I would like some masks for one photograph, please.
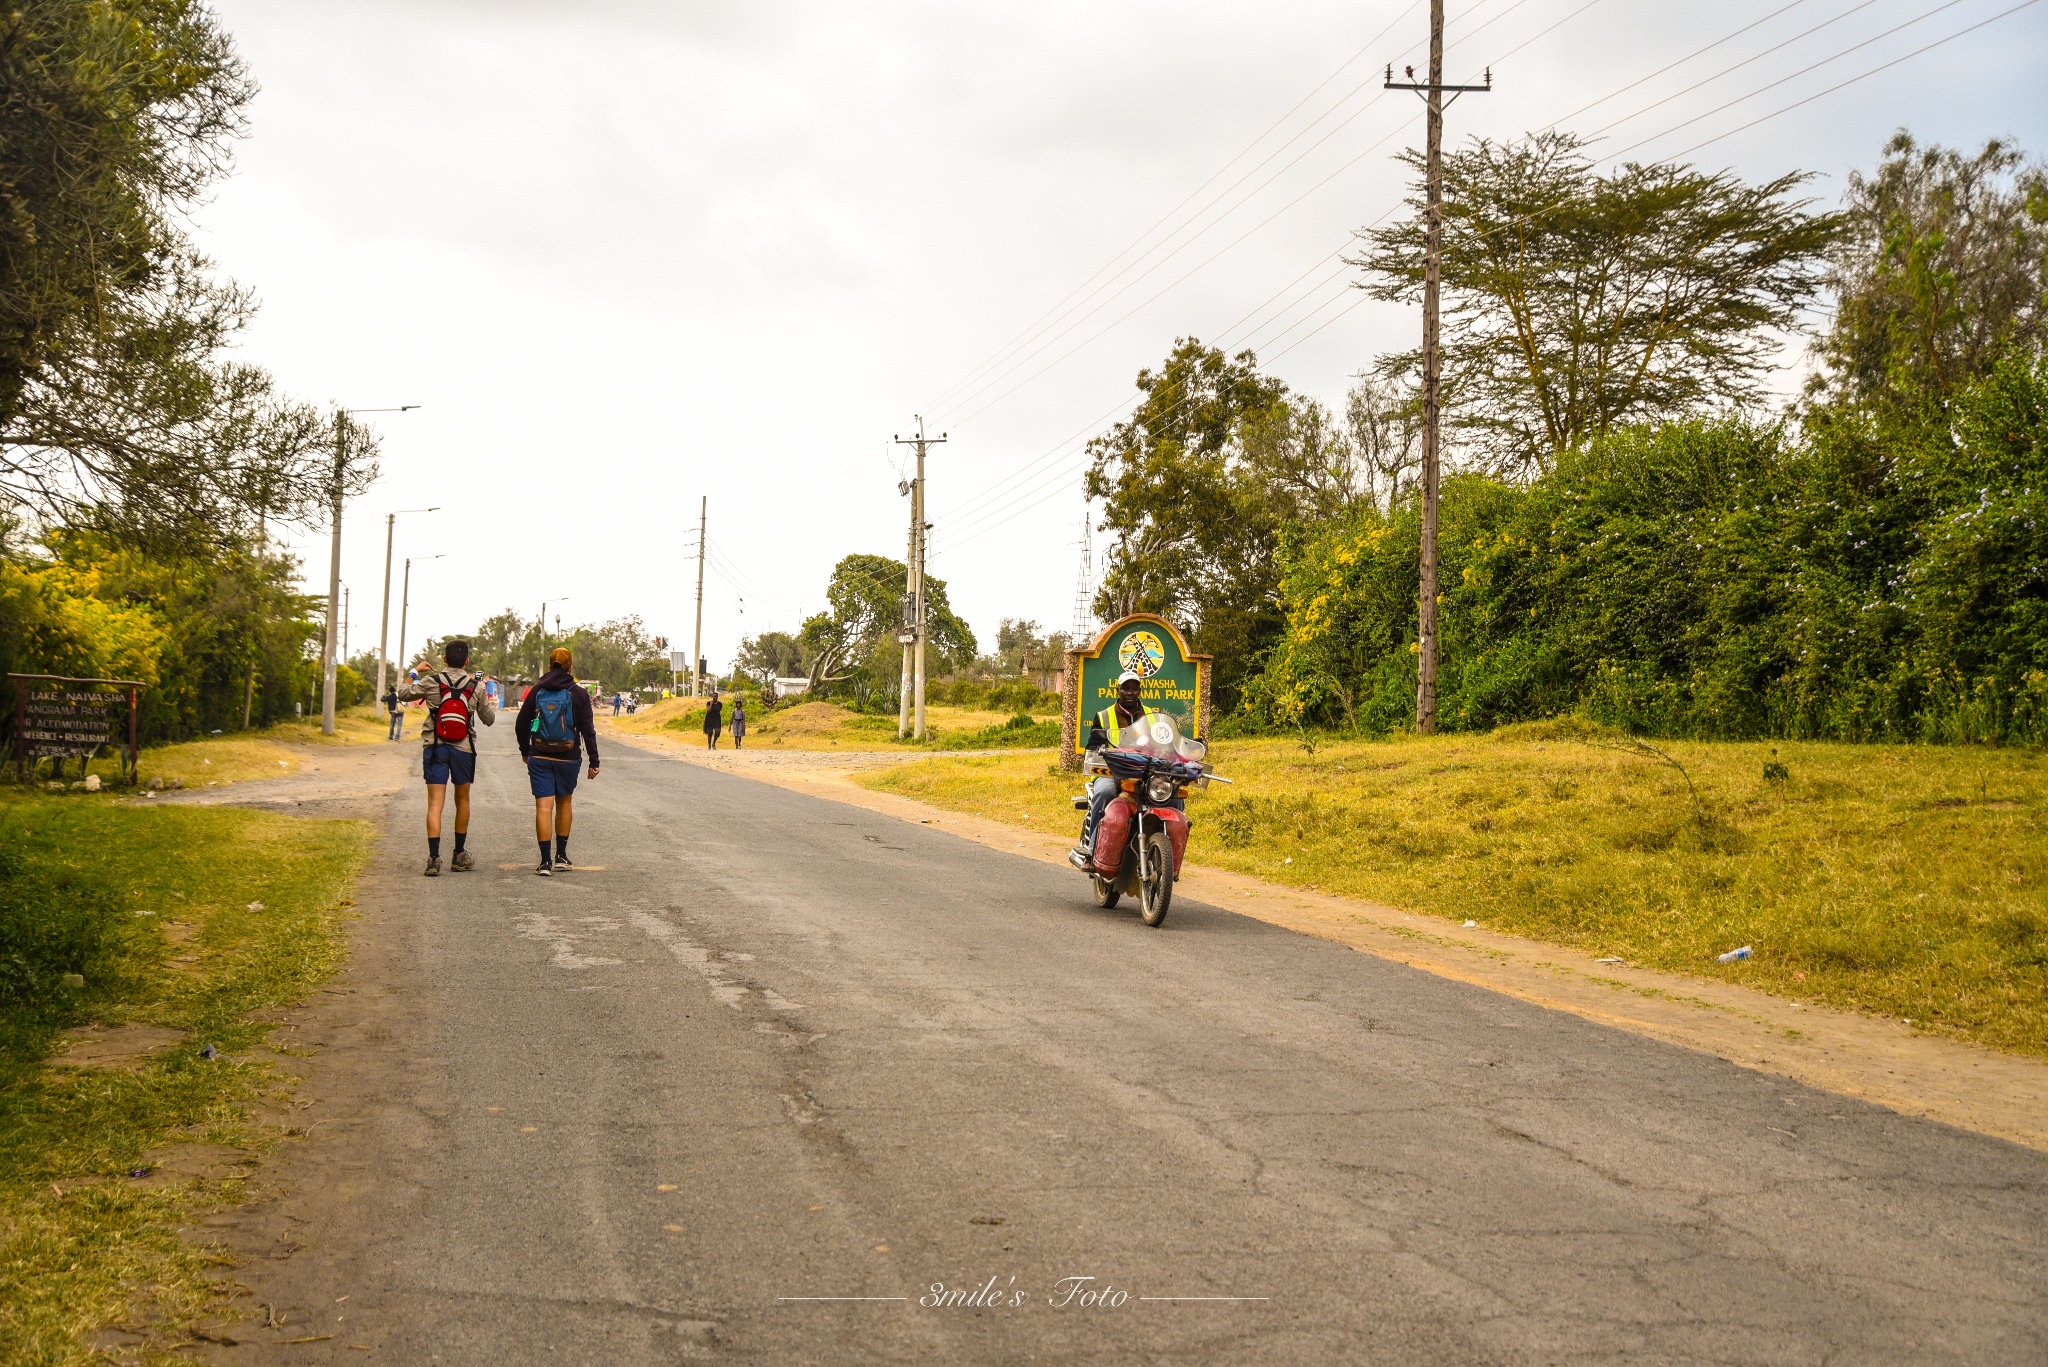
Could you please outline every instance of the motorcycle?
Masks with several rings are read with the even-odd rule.
[[[1127,894],[1137,899],[1143,923],[1156,928],[1166,919],[1191,826],[1183,808],[1190,788],[1205,788],[1210,781],[1230,782],[1207,767],[1205,743],[1182,735],[1173,715],[1161,712],[1143,720],[1126,746],[1090,753],[1089,772],[1111,776],[1122,789],[1105,810],[1095,832],[1091,867],[1087,869],[1098,905],[1110,910]],[[1077,810],[1087,810],[1090,799],[1086,793],[1073,800]]]

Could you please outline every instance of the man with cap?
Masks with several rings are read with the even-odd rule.
[[[1127,669],[1118,678],[1116,704],[1103,710],[1093,719],[1084,749],[1091,752],[1104,748],[1123,748],[1136,739],[1135,728],[1146,718],[1155,714],[1155,710],[1144,706],[1140,698],[1142,679],[1138,673]],[[1069,862],[1079,870],[1092,868],[1092,842],[1103,813],[1120,790],[1117,781],[1106,774],[1099,774],[1089,788],[1090,803],[1084,822],[1080,842],[1069,854]]]

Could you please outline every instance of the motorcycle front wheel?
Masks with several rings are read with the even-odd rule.
[[[1163,923],[1170,907],[1173,890],[1173,852],[1170,839],[1165,831],[1154,831],[1146,836],[1148,876],[1139,884],[1141,917],[1146,925],[1156,927]]]
[[[1120,892],[1114,885],[1095,875],[1090,875],[1097,905],[1109,910],[1116,907],[1120,899]]]

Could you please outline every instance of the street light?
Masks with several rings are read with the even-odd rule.
[[[384,695],[387,665],[388,609],[390,571],[392,566],[393,542],[396,516],[419,513],[427,513],[440,510],[437,506],[427,508],[400,510],[387,515],[387,551],[384,572],[383,599],[380,627],[377,680],[374,697],[381,700]]]
[[[569,595],[564,595],[555,599],[543,600],[541,610],[538,628],[541,640],[541,658],[536,677],[546,672],[549,652],[547,630],[548,607],[552,604],[558,605],[568,599]],[[556,614],[557,624],[559,629],[559,614]]]
[[[330,736],[335,733],[336,670],[337,629],[339,624],[342,517],[344,494],[343,475],[345,471],[347,419],[351,413],[412,411],[419,404],[380,408],[336,409],[334,443],[335,464],[332,497],[330,580],[323,648],[322,691],[322,733]]]
[[[406,558],[402,593],[400,638],[398,644],[400,657],[404,654],[404,638],[406,634],[407,613],[409,608],[409,588],[410,566],[416,560],[422,563],[446,557],[443,553],[431,556],[419,557],[410,557]]]

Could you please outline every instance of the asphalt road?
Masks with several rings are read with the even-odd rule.
[[[481,870],[424,882],[415,785],[391,801],[392,832],[364,889],[363,947],[348,986],[315,1013],[330,1052],[308,1082],[326,1128],[281,1163],[304,1188],[231,1233],[273,1253],[244,1269],[255,1299],[285,1321],[263,1338],[312,1337],[289,1361],[660,1363],[727,1359],[768,1363],[2028,1363],[2048,1361],[2048,1155],[1865,1106],[1196,904],[1178,901],[1164,929],[1093,907],[1080,876],[918,826],[607,743],[604,773],[579,791],[574,874],[538,880],[524,778],[502,727],[486,736],[474,834]],[[213,1349],[220,1361],[270,1360],[269,1349]],[[939,1286],[976,1303],[929,1305]]]

